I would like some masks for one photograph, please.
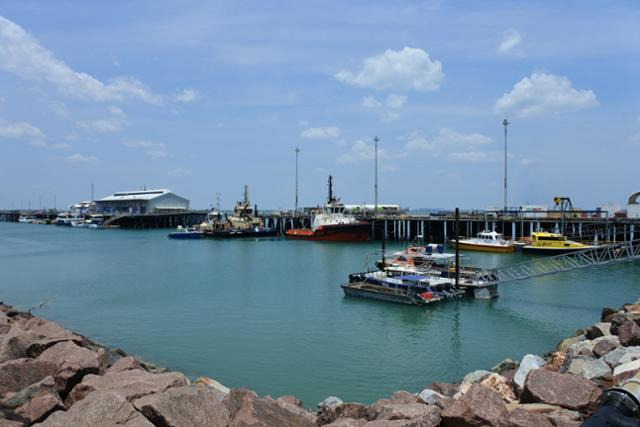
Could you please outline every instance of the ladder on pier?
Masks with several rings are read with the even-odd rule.
[[[541,257],[534,260],[505,266],[494,269],[488,269],[478,272],[477,279],[496,284],[538,277],[546,275],[594,266],[640,259],[640,239],[602,246],[570,253],[548,257]]]

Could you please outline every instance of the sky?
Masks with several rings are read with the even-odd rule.
[[[218,193],[223,208],[231,208],[249,184],[251,201],[263,209],[291,209],[295,199],[295,147],[299,147],[299,205],[312,206],[325,202],[327,175],[334,175],[334,191],[346,203],[374,203],[374,136],[379,136],[379,201],[411,208],[480,209],[503,206],[504,138],[503,119],[508,118],[508,205],[553,204],[553,196],[569,196],[576,207],[592,209],[610,201],[625,206],[628,195],[639,190],[640,126],[640,4],[636,1],[566,1],[562,2],[382,1],[111,1],[107,2],[2,0],[0,16],[0,208],[61,208],[82,200],[104,197],[115,192],[145,188],[168,188],[189,199],[195,209],[214,205]]]

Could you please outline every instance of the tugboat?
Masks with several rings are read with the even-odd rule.
[[[199,229],[204,233],[204,237],[215,238],[265,237],[275,236],[277,232],[276,228],[265,227],[262,219],[257,216],[257,207],[252,208],[248,198],[248,186],[244,185],[244,200],[236,202],[232,216],[223,216],[218,209],[214,209],[208,214],[207,221],[200,224]]]
[[[288,239],[306,240],[345,241],[365,241],[370,239],[371,224],[367,222],[359,221],[354,217],[344,213],[345,208],[338,198],[333,197],[332,180],[331,174],[328,179],[328,197],[327,202],[322,212],[315,215],[312,224],[311,228],[288,229],[285,235]]]

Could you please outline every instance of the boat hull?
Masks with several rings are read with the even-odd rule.
[[[494,245],[487,245],[471,243],[467,243],[460,241],[458,247],[462,250],[467,250],[487,252],[510,253],[515,251],[515,245],[506,245],[502,246]],[[455,249],[456,245],[455,240],[451,240],[450,243]]]
[[[543,247],[536,247],[528,245],[522,246],[522,252],[525,253],[535,254],[552,255],[564,254],[574,252],[580,251],[593,248],[593,246],[567,248]]]
[[[318,227],[316,230],[306,229],[290,229],[284,234],[288,239],[301,240],[336,241],[366,241],[370,239],[371,224],[367,223],[352,224],[326,225]]]
[[[407,305],[424,305],[436,302],[441,300],[440,298],[436,298],[426,301],[403,294],[395,292],[390,288],[362,283],[341,284],[341,286],[346,296],[352,296],[388,302],[399,303]]]
[[[169,233],[168,238],[173,239],[200,239],[203,237],[202,233],[198,232],[177,232],[173,233]]]
[[[271,237],[277,235],[277,230],[270,228],[262,228],[257,230],[253,229],[241,230],[226,230],[204,231],[204,237],[209,238],[240,238]]]

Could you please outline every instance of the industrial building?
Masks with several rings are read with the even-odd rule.
[[[631,218],[636,219],[640,218],[640,205],[638,202],[638,198],[640,198],[640,192],[636,192],[629,196],[628,200],[627,209],[627,218]]]
[[[161,213],[166,212],[185,211],[189,209],[189,200],[179,196],[166,189],[149,190],[120,192],[96,201],[95,200],[96,211],[102,213],[116,213],[139,214]]]

